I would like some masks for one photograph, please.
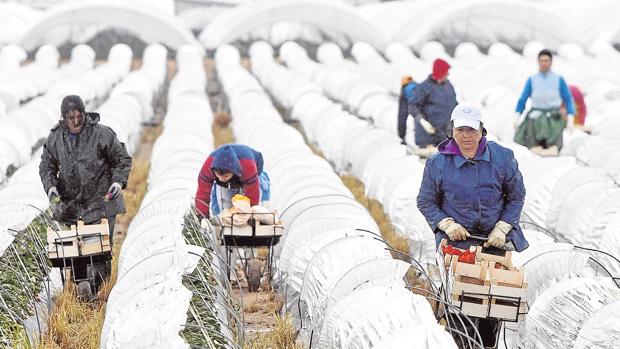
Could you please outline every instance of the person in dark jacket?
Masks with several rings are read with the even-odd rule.
[[[66,224],[75,224],[79,218],[86,224],[98,223],[103,217],[108,219],[111,243],[112,243],[116,215],[125,212],[125,206],[121,190],[126,187],[131,166],[132,159],[128,154],[124,144],[119,141],[112,129],[98,123],[100,118],[99,113],[85,112],[85,105],[78,95],[65,96],[61,104],[61,120],[52,129],[43,149],[39,171],[43,186],[50,200],[54,219]]]
[[[210,218],[210,210],[217,215],[224,209],[232,207],[231,199],[236,194],[242,194],[248,197],[252,206],[257,205],[262,201],[269,201],[270,191],[270,184],[268,175],[263,169],[263,158],[261,153],[248,146],[240,144],[224,144],[210,154],[203,165],[198,177],[198,186],[195,198],[195,206],[199,215],[203,218]],[[216,184],[216,190],[213,189]]]
[[[471,234],[488,238],[485,246],[503,247],[508,241],[509,247],[521,252],[529,246],[519,225],[519,220],[525,197],[525,189],[522,177],[512,151],[486,139],[480,112],[473,106],[458,104],[451,115],[453,138],[446,139],[438,147],[439,151],[429,158],[426,163],[422,182],[416,204],[435,234],[437,246],[443,238],[451,240],[456,247],[467,249],[471,245],[477,245],[478,241],[470,238]]]
[[[448,79],[450,66],[444,59],[436,59],[433,64],[433,70],[431,75],[423,82],[416,87],[413,92],[413,97],[409,105],[408,112],[414,117],[415,123],[415,143],[420,148],[432,148],[436,146],[444,140],[449,131],[450,117],[451,112],[457,104],[456,95],[453,87]]]
[[[409,115],[408,110],[408,106],[409,102],[413,99],[413,92],[417,84],[411,76],[404,76],[401,81],[401,90],[399,98],[398,121],[398,134],[401,139],[401,144],[406,145],[405,135],[406,137],[406,127],[407,119]]]

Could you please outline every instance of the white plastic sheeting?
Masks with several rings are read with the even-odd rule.
[[[384,4],[373,4],[362,6],[359,11],[384,32],[390,42],[403,42],[418,49],[432,37],[451,42],[472,39],[484,45],[499,41],[508,41],[516,45],[523,44],[524,40],[542,40],[557,48],[561,44],[568,41],[585,42],[585,37],[570,24],[562,15],[551,10],[545,4],[553,1],[526,2],[522,1],[504,1],[500,0],[438,1],[423,0],[414,2],[404,1],[397,1]],[[502,20],[497,22],[497,16],[501,16]]]
[[[578,166],[574,158],[570,157],[559,157],[555,158],[539,158],[530,162],[521,165],[520,170],[523,176],[527,191],[524,207],[522,213],[522,219],[539,227],[545,230],[553,190],[558,180],[567,173]]]
[[[618,315],[617,311],[620,298],[620,289],[608,278],[581,278],[562,281],[542,293],[530,309],[526,324],[526,329],[522,334],[526,348],[611,348],[616,347],[620,338],[620,328],[617,323]]]
[[[35,156],[35,159],[23,166],[15,172],[15,176],[8,181],[5,186],[0,189],[0,200],[2,200],[0,206],[0,258],[6,249],[12,242],[14,238],[15,232],[23,231],[30,223],[37,216],[48,207],[48,201],[47,196],[41,186],[38,171],[38,167],[40,160],[40,156]]]
[[[607,276],[617,274],[620,262],[600,253],[596,253],[565,243],[554,243],[547,237],[535,231],[524,230],[531,246],[526,250],[515,255],[514,262],[525,268],[528,289],[525,298],[529,309],[525,319],[517,325],[513,324],[508,325],[507,341],[512,344],[516,343],[523,347],[534,347],[538,348],[555,347],[611,348],[613,341],[620,339],[620,328],[611,324],[615,315],[609,315],[617,309],[616,305],[602,309],[606,302],[618,302],[617,298],[620,293],[618,286]],[[605,336],[598,336],[603,326],[606,330]],[[578,336],[579,346],[571,344]],[[585,322],[590,325],[578,330]],[[610,291],[614,299],[608,300]],[[558,329],[567,325],[566,331]],[[565,333],[572,334],[566,337]]]
[[[547,228],[561,231],[560,226],[567,214],[572,215],[584,210],[586,205],[586,201],[600,193],[604,193],[612,189],[613,185],[612,179],[606,175],[603,171],[587,167],[578,167],[564,174],[555,185],[551,194],[550,207],[546,223]],[[588,197],[583,196],[588,194]]]
[[[148,191],[142,202],[141,208],[130,226],[119,256],[118,279],[109,297],[100,344],[100,348],[190,348],[178,334],[187,320],[187,313],[193,293],[182,284],[182,276],[193,272],[205,250],[201,247],[188,245],[183,238],[183,218],[190,206],[191,198],[195,192],[196,178],[200,165],[212,147],[212,143],[209,130],[212,119],[212,113],[204,93],[206,78],[202,63],[202,50],[193,46],[184,46],[177,53],[178,72],[170,86],[168,98],[169,104],[162,135],[157,141],[153,149]],[[178,159],[185,154],[193,154],[192,166],[175,166],[182,164],[166,161],[170,159]],[[189,137],[195,142],[181,142]],[[163,77],[155,80],[163,83]],[[183,126],[189,123],[193,128]],[[165,63],[165,50],[162,57]]]
[[[394,133],[396,128],[396,101],[390,98],[388,107],[384,107],[385,97],[367,96],[360,105],[350,98],[355,95],[352,91],[369,90],[363,86],[371,82],[378,84],[395,95],[400,94],[400,81],[402,76],[411,75],[419,84],[430,74],[433,60],[440,58],[446,59],[452,66],[449,78],[457,93],[457,100],[478,104],[483,112],[483,120],[487,129],[493,136],[510,143],[509,147],[515,149],[520,147],[512,142],[515,129],[505,126],[514,124],[514,108],[527,78],[536,72],[536,54],[546,45],[537,41],[527,42],[523,55],[519,55],[504,43],[493,43],[485,56],[472,42],[462,42],[456,46],[454,57],[450,57],[441,43],[432,40],[421,45],[418,58],[412,54],[409,48],[400,43],[392,43],[386,51],[387,62],[370,46],[362,42],[354,44],[351,52],[357,63],[344,59],[340,49],[329,43],[321,45],[317,51],[317,59],[330,68],[346,72],[329,72],[328,77],[339,76],[337,82],[319,80],[321,73],[301,54],[282,49],[282,55],[289,66],[295,69],[297,65],[305,65],[298,71],[325,88],[329,96],[342,102],[359,116],[370,117],[376,125]],[[586,123],[597,135],[613,140],[620,129],[617,114],[620,92],[620,69],[601,70],[601,64],[608,65],[609,57],[618,57],[618,52],[611,48],[611,53],[595,57],[582,54],[583,48],[573,43],[565,43],[554,59],[553,70],[564,76],[569,84],[578,86],[585,94],[589,112]],[[573,139],[577,141],[585,136],[582,131],[565,132],[565,144],[570,144]],[[352,84],[350,75],[366,78]],[[615,169],[615,165],[600,164]],[[597,157],[599,164],[605,161]]]
[[[47,197],[41,185],[38,169],[41,153],[32,151],[36,144],[47,137],[49,130],[58,120],[61,96],[50,96],[46,95],[34,99],[23,106],[15,109],[8,115],[0,119],[0,154],[8,156],[2,159],[0,180],[5,180],[4,175],[9,165],[18,168],[0,191],[0,235],[0,252],[4,250],[12,240],[8,230],[20,231],[26,228],[30,222],[48,207]],[[72,85],[79,74],[89,75],[93,78],[90,88],[96,90],[86,102],[91,102],[94,97],[103,98],[108,95],[112,86],[126,74],[129,68],[131,52],[127,46],[122,45],[120,49],[117,45],[110,51],[110,60],[93,71],[89,72],[94,54],[90,55],[92,49],[84,46],[76,47],[73,51],[72,61],[58,70],[59,77],[53,86]],[[118,58],[117,50],[124,50],[124,59]]]
[[[108,100],[96,110],[101,116],[101,124],[111,127],[115,132],[119,140],[125,144],[130,153],[137,151],[142,123],[153,116],[152,101],[163,85],[166,74],[166,60],[167,50],[160,44],[151,44],[145,49],[141,68],[130,73],[113,89]],[[116,45],[110,53],[118,57],[116,63],[118,72],[123,75],[128,73],[131,62],[131,56],[127,52],[128,47]]]
[[[518,258],[519,264],[525,268],[528,285],[526,300],[530,306],[535,302],[540,293],[550,287],[555,287],[555,284],[564,280],[582,277],[596,276],[596,270],[589,264],[590,256],[583,251],[576,250],[573,245],[565,243],[547,243],[540,245],[536,245],[529,248],[521,253]]]
[[[326,64],[319,64],[311,60],[303,48],[289,42],[282,46],[280,54],[290,68],[310,79],[323,88],[328,96],[343,103],[346,108],[355,112],[360,116],[371,119],[376,126],[396,134],[397,122],[396,116],[397,112],[397,103],[386,88],[377,82],[366,79],[363,75],[353,69],[357,67],[343,59],[339,48],[331,44],[324,44],[319,47],[317,55]],[[371,48],[359,46],[360,55],[367,51],[374,52]]]
[[[11,2],[0,3],[0,46],[9,43],[15,43],[32,24],[39,19],[41,12],[26,4]]]
[[[320,325],[328,304],[328,295],[338,279],[352,268],[361,263],[365,263],[370,260],[377,260],[391,258],[390,252],[384,248],[384,243],[376,237],[365,235],[358,235],[333,241],[323,247],[313,255],[304,272],[300,296],[300,300],[308,305],[308,313],[314,324]],[[395,278],[403,278],[407,269],[395,270]],[[320,329],[317,325],[314,329]]]
[[[30,154],[35,145],[49,133],[49,128],[57,122],[61,96],[45,96],[36,98],[22,107],[16,108],[6,117],[2,119],[3,125],[0,132],[8,142],[2,142],[3,146],[12,144],[19,146],[13,148],[22,151],[13,163],[14,167],[21,165],[9,179],[0,192],[0,256],[2,256],[14,237],[21,232],[48,207],[48,199],[42,187],[38,169],[42,151]],[[92,49],[84,47],[80,47],[73,51],[73,61],[56,72],[57,78],[53,87],[63,84],[70,85],[74,82],[78,74],[90,75],[91,88],[97,91],[86,102],[96,104],[93,98],[103,98],[108,95],[113,85],[126,74],[130,67],[131,51],[127,46],[115,46],[110,52],[108,63],[103,64],[96,70],[92,72]],[[44,322],[47,310],[39,311],[24,321],[38,324]],[[48,290],[47,296],[51,297],[60,286],[59,282]],[[51,52],[52,60],[57,60],[57,54],[54,48]],[[33,325],[33,329],[41,331],[41,328]],[[36,307],[43,306],[37,302]],[[118,55],[119,50],[124,53]],[[80,86],[76,83],[72,86]],[[1,148],[4,152],[6,148]]]
[[[32,157],[32,153],[49,134],[49,130],[58,122],[61,99],[66,95],[73,94],[80,95],[87,106],[87,111],[91,107],[95,107],[105,100],[110,92],[111,88],[123,78],[129,70],[132,53],[128,46],[121,44],[113,46],[110,51],[108,61],[94,69],[94,51],[90,47],[83,45],[76,46],[72,51],[72,60],[53,73],[58,75],[48,89],[45,95],[33,99],[0,118],[0,154],[4,156],[0,161],[0,181],[3,180],[9,166],[16,168],[28,162]]]
[[[58,45],[73,38],[77,42],[85,42],[102,30],[109,28],[119,28],[132,33],[149,43],[159,42],[175,49],[187,44],[198,44],[196,40],[189,29],[177,18],[161,11],[152,8],[152,4],[140,4],[115,1],[90,1],[86,2],[64,2],[50,8],[35,22],[28,29],[19,40],[21,46],[30,50],[43,43]],[[78,35],[70,29],[74,26],[79,26],[81,31]]]
[[[229,97],[236,139],[255,147],[265,155],[265,165],[273,182],[271,207],[280,211],[286,230],[280,243],[277,280],[285,297],[285,309],[294,315],[301,329],[300,335],[304,341],[310,341],[309,337],[322,331],[351,331],[351,343],[342,348],[370,348],[377,342],[386,341],[386,336],[410,324],[419,322],[420,317],[432,321],[421,326],[421,333],[430,338],[443,338],[444,347],[455,347],[453,340],[436,322],[425,299],[405,290],[403,278],[410,265],[391,259],[385,244],[377,234],[378,229],[366,211],[354,199],[325,163],[310,152],[296,132],[284,124],[257,82],[239,64],[239,54],[234,48],[225,46],[218,49],[216,59],[219,76]],[[287,103],[301,102],[310,96],[321,96],[316,87],[310,83],[302,83],[302,87],[291,92],[281,84],[289,81],[302,82],[299,78],[273,62],[271,48],[264,44],[251,46],[252,70],[269,90],[283,92],[275,97]],[[385,305],[392,301],[395,308],[370,321],[362,321],[358,327],[343,319],[332,319],[326,328],[325,315],[330,313],[346,301],[357,309],[365,308],[369,299],[362,290],[374,292],[373,304]],[[270,134],[278,133],[285,141],[273,146],[273,139],[266,138],[260,131]],[[332,341],[318,342],[316,334],[312,344],[322,348],[335,346]],[[248,132],[246,124],[252,117],[253,125],[261,125],[257,132]],[[430,340],[427,347],[433,347],[438,342]],[[254,110],[247,110],[246,103],[252,103]],[[297,171],[300,161],[304,162],[302,169]],[[257,104],[262,112],[255,113]],[[404,309],[403,304],[413,304]],[[326,118],[315,123],[327,122]],[[291,184],[295,189],[287,189]]]
[[[41,46],[36,52],[34,62],[20,67],[19,63],[26,58],[26,52],[21,48],[13,45],[9,45],[2,48],[0,55],[0,116],[7,112],[18,107],[20,103],[44,93],[57,77],[56,70],[58,66],[59,54],[55,47],[48,45]],[[6,51],[13,51],[15,60],[5,56]]]
[[[620,256],[620,247],[615,242],[618,234],[612,230],[616,223],[614,218],[620,206],[620,189],[612,176],[601,168],[579,166],[573,156],[563,156],[556,158],[539,158],[526,162],[521,168],[528,193],[523,211],[522,220],[526,222],[525,226],[552,234],[557,238],[579,246],[603,250],[614,256]],[[618,268],[617,263],[605,258],[600,261],[616,275]],[[582,146],[568,149],[578,156],[588,152]],[[592,137],[595,144],[601,138]],[[613,152],[607,152],[612,156]],[[581,155],[585,159],[587,155]]]
[[[405,147],[401,146],[395,132],[396,111],[383,112],[379,106],[379,113],[371,113],[376,126],[380,120],[392,120],[393,126],[390,133],[382,129],[375,129],[366,122],[350,114],[315,90],[309,90],[292,107],[292,117],[300,120],[310,141],[317,145],[338,171],[348,171],[365,184],[367,195],[383,204],[385,210],[388,214],[395,229],[409,240],[412,256],[423,263],[433,262],[434,248],[434,238],[424,218],[417,208],[415,200],[420,186],[423,170],[423,165],[416,156],[406,156]],[[300,77],[297,73],[304,73],[320,85],[335,99],[349,98],[347,92],[353,90],[354,86],[365,79],[356,73],[357,78],[344,81],[337,87],[326,78],[331,71],[343,71],[335,65],[328,66],[310,61],[301,47],[290,42],[282,46],[282,58],[295,72],[289,71],[275,64],[266,51],[262,53],[256,48],[252,57],[255,64],[263,64],[266,68],[255,68],[256,74],[264,80],[264,84],[276,94],[281,91],[283,100],[287,101],[287,91],[292,91],[281,81],[299,81]],[[339,49],[325,45],[321,55],[325,61],[336,62],[340,55]],[[392,110],[397,102],[384,91],[380,94],[382,101],[375,100],[376,105],[388,105]],[[373,97],[368,97],[362,104],[368,104]],[[360,46],[360,50],[372,50],[371,48]],[[287,77],[273,80],[271,76]],[[314,86],[308,81],[304,81],[307,86]],[[349,109],[356,109],[356,105],[351,105]],[[360,103],[352,100],[348,103]],[[401,175],[408,172],[408,176]],[[343,67],[345,62],[341,60]]]
[[[570,155],[574,156],[579,160],[591,167],[602,169],[607,174],[620,184],[620,152],[616,151],[620,148],[620,142],[616,140],[605,138],[598,136],[577,138],[565,146],[562,150],[562,155]]]
[[[300,120],[310,141],[317,145],[325,155],[333,161],[336,168],[346,169],[359,178],[369,178],[371,183],[377,177],[377,189],[367,190],[380,198],[394,194],[388,183],[396,181],[406,172],[413,178],[407,187],[411,192],[400,189],[404,200],[409,199],[413,204],[421,178],[422,165],[416,162],[405,163],[396,155],[399,151],[398,146],[388,147],[388,140],[384,146],[379,130],[365,131],[368,126],[317,94],[314,84],[299,79],[299,75],[287,73],[273,61],[271,51],[263,44],[255,44],[250,51],[253,62],[252,68],[262,82],[286,107],[291,108],[293,118]],[[526,226],[542,231],[550,230],[563,238],[588,247],[603,248],[599,244],[604,237],[614,242],[617,238],[604,236],[606,228],[617,210],[618,194],[611,177],[601,170],[580,167],[573,157],[549,158],[539,158],[509,142],[501,142],[510,147],[515,147],[515,153],[521,161],[529,197],[524,210],[525,221],[532,223]],[[573,279],[607,274],[591,262],[591,256],[582,250],[574,250],[570,244],[547,245],[554,240],[534,230],[526,232],[533,246],[520,257],[528,261],[526,270],[531,278],[528,298],[530,305],[534,304],[538,295],[565,279]],[[286,43],[282,48],[284,62],[309,76],[319,76],[321,68],[319,64],[309,63],[300,68],[296,60],[310,62],[298,46]],[[352,65],[343,61],[337,49],[319,51],[320,58],[328,62],[341,62],[341,70]],[[304,93],[299,97],[292,98],[291,88],[286,86],[285,81],[305,84]],[[595,258],[612,273],[617,269],[617,262],[598,254]],[[373,169],[398,168],[394,176],[372,176]],[[464,57],[479,54],[470,47],[464,45],[459,54]],[[318,313],[316,305],[307,306],[307,311]],[[589,344],[592,337],[584,336],[581,343]],[[386,211],[391,212],[390,204],[383,200]],[[333,146],[342,140],[348,147]],[[292,264],[280,263],[285,267],[294,268],[295,259]],[[293,284],[301,280],[291,277],[287,280]],[[337,137],[321,137],[323,132]],[[421,218],[420,227],[426,227],[426,223]],[[321,79],[315,79],[316,83],[323,87]],[[298,240],[307,246],[310,240]],[[326,243],[321,234],[321,239],[312,241]],[[347,90],[345,84],[339,87],[343,92]],[[608,251],[617,256],[619,251]],[[572,307],[566,307],[567,312],[573,311]],[[289,254],[285,247],[281,252]],[[408,218],[412,210],[407,210]],[[397,226],[398,220],[392,219]]]
[[[321,348],[375,348],[379,347],[396,348],[458,348],[451,336],[436,322],[429,304],[423,297],[411,297],[411,292],[399,287],[371,287],[362,289],[350,294],[332,308],[325,314],[326,320],[320,335],[319,344]],[[403,338],[397,339],[392,335],[403,331],[410,331],[416,334],[414,342],[404,342]],[[388,347],[384,342],[391,342]]]
[[[200,35],[200,39],[208,49],[215,49],[220,45],[233,42],[246,34],[254,32],[265,26],[277,25],[279,22],[300,23],[318,28],[321,32],[336,39],[344,35],[355,41],[364,39],[380,50],[384,49],[387,44],[382,33],[371,23],[359,15],[353,6],[339,1],[317,0],[278,0],[265,3],[259,3],[249,2],[225,12],[214,20]],[[288,26],[289,32],[292,26]]]
[[[618,228],[620,225],[620,212],[617,211],[610,214],[608,218],[607,225],[603,230],[602,235],[602,239],[599,244],[598,248],[602,251],[608,253],[617,258],[620,250],[620,234],[618,234]],[[615,263],[612,261],[608,261],[610,262],[605,264],[606,268],[615,276],[620,275],[620,263]],[[598,225],[596,228],[599,229]]]

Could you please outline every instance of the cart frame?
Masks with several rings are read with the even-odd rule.
[[[228,277],[230,280],[231,270],[236,270],[232,264],[231,266],[234,249],[247,248],[252,256],[248,256],[246,252],[242,258],[239,252],[238,257],[242,264],[244,275],[248,283],[248,291],[253,292],[257,291],[260,285],[260,281],[268,272],[270,282],[272,277],[273,251],[274,246],[278,244],[281,236],[278,232],[283,230],[282,225],[275,224],[271,225],[262,225],[256,217],[268,215],[272,217],[274,222],[276,222],[276,216],[274,212],[267,213],[232,213],[231,219],[234,224],[234,216],[248,216],[248,220],[253,220],[255,223],[241,226],[229,225],[223,225],[221,221],[218,227],[218,236],[222,245],[225,249],[226,261],[230,268],[228,268]],[[256,248],[268,248],[268,253],[266,258],[259,257]],[[271,234],[265,234],[265,229],[271,230]],[[260,228],[261,233],[256,235]],[[248,229],[252,232],[249,235]],[[231,233],[226,233],[227,229]]]

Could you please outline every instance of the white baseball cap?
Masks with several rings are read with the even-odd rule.
[[[469,127],[475,129],[479,129],[481,124],[482,120],[481,112],[475,107],[471,105],[465,104],[458,104],[453,110],[451,114],[451,119],[454,128],[465,127]]]

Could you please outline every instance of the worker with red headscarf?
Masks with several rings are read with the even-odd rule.
[[[444,59],[436,59],[433,64],[432,74],[414,89],[412,98],[408,107],[408,112],[414,117],[415,123],[415,142],[419,149],[416,153],[422,156],[428,156],[434,152],[438,144],[445,139],[449,132],[450,128],[450,120],[451,112],[457,104],[456,95],[453,87],[448,78],[449,70],[451,67]]]

